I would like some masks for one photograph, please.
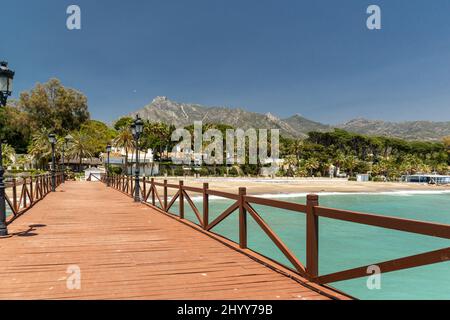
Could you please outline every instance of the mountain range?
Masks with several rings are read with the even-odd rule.
[[[247,111],[241,108],[209,107],[196,104],[180,103],[172,101],[166,97],[156,97],[149,105],[127,115],[133,117],[138,113],[141,118],[155,122],[162,122],[180,127],[192,125],[194,121],[201,121],[205,123],[220,123],[243,129],[254,128],[279,129],[282,135],[293,138],[306,138],[309,131],[319,131],[324,132],[339,128],[351,132],[370,135],[396,137],[408,140],[436,141],[450,135],[450,122],[415,121],[401,122],[390,122],[378,120],[371,120],[360,118],[351,120],[345,123],[337,125],[328,125],[308,119],[298,114],[285,119],[281,119],[271,113],[265,114]]]

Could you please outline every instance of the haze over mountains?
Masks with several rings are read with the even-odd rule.
[[[130,114],[133,118],[137,113],[144,119],[154,122],[162,122],[180,127],[192,125],[194,121],[201,121],[205,123],[220,123],[243,129],[254,128],[280,129],[281,134],[288,137],[303,138],[311,131],[328,131],[338,128],[357,133],[371,135],[396,137],[411,140],[418,140],[433,141],[440,140],[446,136],[450,136],[450,122],[415,121],[405,122],[389,122],[377,120],[369,120],[360,118],[351,120],[343,124],[333,126],[310,120],[297,114],[285,119],[281,119],[272,114],[262,114],[239,109],[223,107],[210,107],[192,104],[174,102],[165,97],[156,97],[152,103]]]

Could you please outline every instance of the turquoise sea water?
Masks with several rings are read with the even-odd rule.
[[[450,246],[450,241],[436,238],[323,218],[320,218],[320,274],[325,274],[399,258],[444,248]],[[381,274],[381,290],[368,290],[367,285],[367,277],[329,284],[359,299],[450,299],[450,261],[433,265]],[[390,194],[358,194],[320,195],[320,204],[324,206],[432,222],[450,224],[450,193],[434,194],[419,194],[394,193]],[[255,205],[257,211],[295,254],[305,265],[305,224],[305,214]],[[289,262],[253,220],[249,214],[248,225],[248,242],[251,249],[290,266]],[[212,230],[234,241],[238,242],[238,215],[235,213]],[[211,221],[226,209],[233,201],[218,199],[210,201],[210,209]],[[198,223],[193,212],[187,203],[185,204],[186,218]],[[279,199],[290,202],[305,203],[305,196]],[[195,201],[197,208],[202,211],[202,201]],[[178,213],[177,203],[170,211]]]

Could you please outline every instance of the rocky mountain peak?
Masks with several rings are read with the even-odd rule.
[[[157,97],[153,99],[152,104],[163,103],[163,102],[167,102],[170,100],[165,96],[157,96]]]
[[[265,115],[267,118],[268,119],[272,121],[276,121],[275,122],[280,120],[280,119],[271,113],[269,112],[270,113],[266,113]]]
[[[314,131],[326,132],[339,128],[352,132],[376,136],[384,136],[397,137],[409,140],[438,141],[445,136],[450,136],[450,122],[413,121],[405,122],[390,122],[360,118],[353,119],[345,123],[333,126],[310,120],[297,113],[287,119],[280,119],[271,113],[263,114],[247,111],[243,109],[233,109],[225,107],[212,107],[193,104],[174,102],[164,96],[157,96],[152,103],[137,111],[128,115],[133,117],[138,113],[145,119],[154,122],[162,122],[180,127],[192,125],[196,121],[214,124],[226,124],[236,128],[247,129],[251,128],[262,129],[280,129],[282,134],[287,137],[300,138],[305,138],[309,132]]]

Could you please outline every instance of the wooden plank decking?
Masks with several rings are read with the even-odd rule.
[[[14,237],[0,240],[2,263],[0,270],[0,299],[329,299],[324,296],[228,247],[217,241],[144,205],[135,203],[128,197],[99,183],[79,182],[68,182],[8,227]],[[79,266],[81,273],[81,290],[69,290],[66,284],[67,268],[73,265]]]

